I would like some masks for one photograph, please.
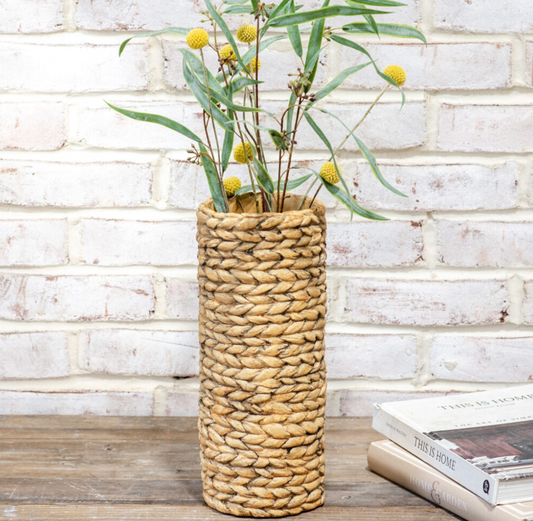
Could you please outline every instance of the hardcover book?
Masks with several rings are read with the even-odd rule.
[[[373,428],[483,499],[493,505],[533,500],[533,384],[482,392],[375,405]]]
[[[368,455],[368,463],[371,470],[436,504],[441,507],[469,521],[533,521],[533,502],[521,503],[506,505],[492,506],[446,476],[420,460],[391,441],[381,441],[370,444]]]

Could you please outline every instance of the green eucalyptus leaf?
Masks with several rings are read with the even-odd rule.
[[[394,7],[405,6],[408,4],[398,2],[391,0],[345,0],[348,5],[358,4],[385,7]]]
[[[210,71],[206,68],[204,73],[203,63],[201,59],[194,53],[188,49],[180,48],[179,50],[183,55],[186,59],[191,69],[196,75],[200,80],[200,82],[204,85],[206,73],[208,80],[210,89],[218,92],[223,93],[224,92],[222,87]]]
[[[232,130],[226,130],[225,132],[221,158],[222,164],[222,172],[225,172],[227,169],[229,161],[233,147],[235,132]],[[234,112],[231,110],[229,108],[227,114],[229,119],[234,120]],[[232,100],[233,92],[230,85],[228,98]]]
[[[163,116],[153,114],[137,112],[119,108],[107,102],[105,102],[110,108],[123,115],[135,120],[148,122],[158,124],[166,127],[177,132],[198,143],[202,143],[202,139],[188,129],[188,128],[173,120]]]
[[[241,77],[238,77],[230,83],[232,89],[234,93],[240,92],[243,88],[264,83],[263,81],[257,81],[245,76]]]
[[[364,15],[363,17],[372,28],[375,34],[379,37],[379,29],[378,25],[372,15]]]
[[[233,127],[233,123],[216,105],[212,104],[210,105],[209,99],[205,91],[205,87],[196,76],[192,72],[188,65],[186,55],[183,58],[183,72],[185,80],[191,91],[204,110],[221,126],[225,129],[230,129]],[[212,92],[213,96],[216,92]]]
[[[224,4],[233,5],[240,5],[245,4],[249,2],[249,0],[224,0],[223,2]]]
[[[362,207],[356,202],[354,198],[337,186],[326,181],[317,172],[315,175],[332,196],[338,200],[348,208],[352,213],[356,213],[362,217],[369,219],[383,221],[388,221],[389,219],[374,213]]]
[[[268,132],[275,146],[276,150],[284,150],[284,151],[288,150],[288,139],[280,132],[276,130],[270,129]]]
[[[240,5],[233,5],[224,10],[224,14],[250,14],[254,11],[253,10],[252,6]]]
[[[300,33],[299,29],[297,25],[287,26],[287,32],[292,46],[296,54],[301,58],[303,55],[303,51]],[[290,2],[286,10],[289,13],[296,13],[295,9],[294,0],[290,0]]]
[[[325,18],[322,18],[313,24],[307,49],[304,68],[305,72],[310,72],[309,78],[310,84],[306,90],[307,93],[311,88],[317,71],[318,63],[318,57],[316,58],[316,62],[312,63],[316,54],[321,52],[322,42],[325,24]],[[329,9],[329,0],[323,0],[322,9]],[[292,113],[291,118],[292,120]]]
[[[427,42],[423,34],[416,29],[408,25],[392,24],[385,24],[379,23],[378,25],[380,34],[382,34],[404,38],[416,38],[427,44]],[[374,34],[374,31],[368,23],[351,23],[343,26],[342,28],[345,32],[361,34]]]
[[[258,182],[263,189],[267,194],[272,194],[274,190],[274,184],[268,172],[262,163],[255,157],[253,162],[255,169]]]
[[[347,68],[342,71],[329,83],[315,94],[316,102],[324,98],[337,88],[351,75],[366,67],[372,63],[370,62],[364,64]]]
[[[270,26],[275,27],[286,27],[292,25],[298,25],[316,20],[324,19],[329,17],[362,15],[369,14],[389,14],[388,12],[369,9],[362,7],[340,6],[333,6],[325,7],[315,10],[282,15],[273,20],[270,21]]]
[[[170,33],[186,35],[190,32],[190,29],[174,27],[164,29],[151,32],[143,33],[133,36],[122,42],[119,48],[119,57],[120,57],[125,48],[130,41],[135,38],[149,37],[165,33]]]
[[[246,65],[241,57],[238,47],[230,30],[225,22],[221,16],[214,7],[211,0],[205,0],[206,6],[213,19],[220,28],[224,34],[228,42],[231,46],[236,56],[237,60],[243,69],[249,72]]]
[[[403,197],[407,197],[407,196],[392,186],[383,176],[380,170],[375,157],[371,151],[366,147],[362,141],[353,134],[352,136],[356,142],[361,152],[368,162],[374,174],[381,184],[387,188],[392,192],[398,195]]]
[[[222,186],[216,171],[215,165],[210,158],[204,145],[201,143],[200,148],[202,162],[207,179],[215,210],[218,212],[227,213],[229,209],[227,205],[227,200],[223,191],[223,186]]]

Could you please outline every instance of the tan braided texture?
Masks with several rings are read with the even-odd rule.
[[[216,213],[209,200],[196,211],[198,220],[200,320],[200,400],[199,429],[204,497],[207,504],[218,511],[239,516],[280,517],[314,509],[324,503],[324,428],[326,397],[326,378],[324,332],[326,311],[325,252],[326,225],[324,205],[317,201],[310,210],[260,214]]]

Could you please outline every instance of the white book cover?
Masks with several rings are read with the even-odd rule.
[[[372,443],[369,448],[368,457],[369,468],[375,472],[447,510],[456,514],[469,521],[533,521],[533,502],[493,506],[479,498],[463,487],[392,442],[387,440]]]
[[[475,393],[450,395],[444,397],[386,403],[375,405],[373,428],[493,505],[533,500],[533,384]]]

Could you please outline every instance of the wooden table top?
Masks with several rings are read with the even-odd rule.
[[[196,418],[152,418],[69,416],[0,416],[0,519],[32,521],[98,520],[105,521],[153,520],[160,521],[209,521],[239,519],[212,511],[202,500]],[[322,520],[378,521],[382,520],[407,521],[440,521],[458,518],[367,470],[366,455],[369,442],[383,438],[372,430],[369,419],[329,418],[326,425],[326,505],[318,509],[295,517],[299,521]]]

